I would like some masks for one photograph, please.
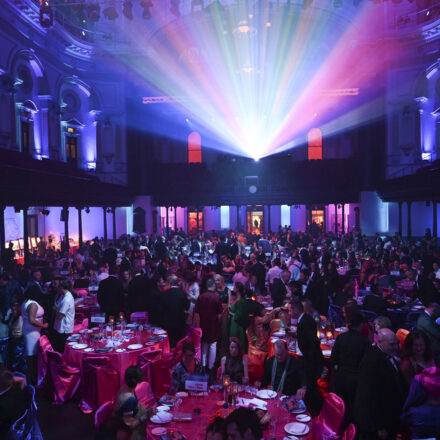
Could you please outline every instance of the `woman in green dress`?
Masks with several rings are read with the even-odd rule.
[[[242,345],[244,353],[247,353],[248,347],[248,343],[246,334],[246,330],[249,324],[248,307],[245,297],[245,289],[242,283],[236,282],[233,291],[229,298],[229,312],[231,316],[230,329],[230,337],[237,337]],[[235,296],[236,300],[231,307],[231,297]]]

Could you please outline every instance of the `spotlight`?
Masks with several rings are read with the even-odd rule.
[[[97,22],[100,18],[100,6],[97,2],[96,4],[90,4],[87,9],[88,13],[87,11],[88,19],[92,22]]]
[[[130,20],[134,19],[133,18],[133,11],[132,13],[133,3],[130,1],[124,1],[123,5],[123,9],[122,12],[125,17]]]
[[[106,19],[111,20],[115,20],[119,15],[116,10],[114,6],[109,6],[103,10],[103,14]]]
[[[143,9],[142,17],[145,19],[151,19],[152,17],[151,13],[150,8],[153,7],[153,3],[149,0],[147,0],[141,2],[141,6]]]
[[[170,12],[177,17],[180,17],[180,12],[179,8],[180,0],[170,0]]]
[[[53,24],[53,11],[48,2],[46,0],[45,2],[41,4],[40,9],[39,21],[41,26],[44,28],[50,28]]]

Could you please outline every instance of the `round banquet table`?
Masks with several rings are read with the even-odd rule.
[[[183,398],[182,402],[177,411],[179,413],[191,413],[193,418],[191,422],[187,422],[173,421],[167,424],[156,424],[149,422],[147,429],[147,440],[157,440],[159,437],[152,434],[152,429],[156,427],[164,427],[171,430],[178,430],[185,436],[187,440],[204,440],[206,437],[206,430],[209,424],[214,420],[215,416],[222,416],[222,407],[217,404],[217,402],[223,401],[223,391],[211,392],[207,396],[199,397],[190,397]],[[267,400],[267,408],[272,417],[273,422],[266,425],[263,429],[263,439],[272,439],[282,440],[287,434],[284,428],[286,424],[296,421],[295,415],[288,412],[278,398],[282,395],[278,394],[277,398]],[[311,428],[308,434],[298,437],[303,440],[309,440],[312,438],[311,431],[312,420],[306,423]],[[198,415],[194,414],[194,408],[200,408],[202,412]],[[239,397],[251,398],[242,392]],[[232,405],[229,405],[228,413],[232,411]],[[307,411],[301,414],[310,415]]]
[[[169,340],[167,335],[160,341],[153,343],[148,341],[151,332],[143,331],[141,337],[142,348],[131,350],[126,348],[128,345],[138,343],[137,339],[134,333],[132,333],[132,340],[122,342],[120,346],[116,347],[118,349],[127,349],[122,352],[117,352],[115,348],[107,352],[102,353],[94,351],[88,352],[84,351],[84,349],[75,349],[68,343],[66,343],[64,355],[64,359],[69,366],[75,367],[81,369],[83,357],[108,357],[112,366],[118,371],[121,383],[124,383],[124,376],[126,368],[132,365],[137,365],[139,360],[140,354],[144,352],[148,352],[161,349],[163,354],[166,354],[170,352]],[[97,346],[104,346],[104,343]]]

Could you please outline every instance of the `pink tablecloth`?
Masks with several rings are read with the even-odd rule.
[[[156,440],[157,436],[152,435],[151,431],[154,427],[161,426],[172,429],[177,429],[189,440],[204,440],[207,428],[217,411],[220,417],[222,414],[222,408],[216,403],[223,400],[223,392],[210,392],[209,396],[196,398],[190,397],[184,398],[182,403],[178,410],[179,413],[191,413],[193,416],[193,422],[172,422],[166,425],[157,425],[150,423],[147,429],[147,440]],[[268,439],[272,438],[282,440],[287,434],[284,429],[285,424],[296,421],[295,416],[289,413],[282,405],[279,399],[268,400],[267,410],[271,413],[273,421],[272,424],[268,424],[263,430],[263,438]],[[309,440],[313,437],[310,432],[309,434],[299,437],[303,440]],[[201,408],[201,415],[194,415],[194,408]],[[250,397],[241,393],[240,397]],[[311,421],[307,424],[311,427]]]
[[[96,356],[100,357],[104,356],[109,358],[112,365],[119,373],[121,383],[124,382],[125,369],[131,365],[137,365],[141,353],[161,349],[163,354],[170,353],[170,348],[168,336],[167,336],[162,340],[152,345],[146,345],[148,338],[148,334],[143,332],[141,340],[143,347],[135,350],[127,350],[123,352],[117,352],[113,350],[106,353],[86,352],[82,350],[73,349],[71,345],[67,344],[65,349],[64,358],[67,364],[77,368],[81,368],[83,357],[92,357]],[[124,342],[119,348],[124,348],[133,343],[137,343],[136,339],[128,342]]]

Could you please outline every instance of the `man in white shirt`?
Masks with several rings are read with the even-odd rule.
[[[108,265],[105,263],[100,263],[99,266],[98,271],[99,273],[97,277],[98,284],[103,280],[109,277],[108,270]]]
[[[433,264],[433,270],[435,274],[435,277],[438,279],[440,279],[440,271],[439,264],[435,262]]]
[[[52,338],[52,346],[54,350],[60,353],[64,353],[65,343],[68,337],[72,334],[74,327],[75,309],[75,305],[73,297],[70,291],[70,282],[65,279],[60,281],[58,294],[54,306],[56,315],[54,325],[54,330]]]
[[[272,285],[275,278],[279,278],[280,274],[281,274],[282,270],[280,267],[280,260],[279,258],[275,258],[272,262],[272,266],[267,272],[266,277],[266,281],[270,284],[268,285]]]

